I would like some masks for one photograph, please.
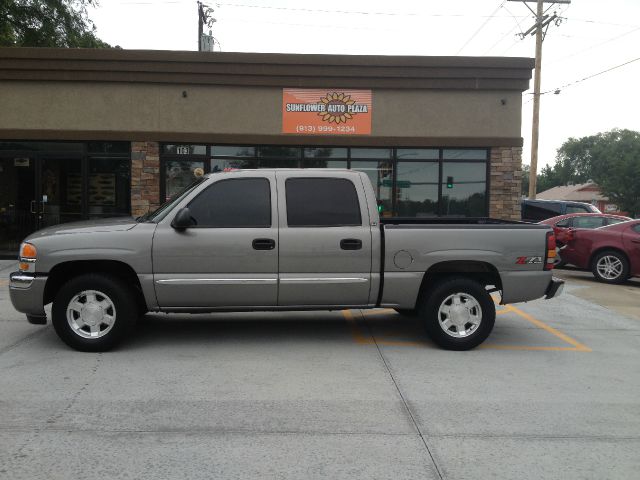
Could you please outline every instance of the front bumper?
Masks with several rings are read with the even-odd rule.
[[[29,273],[15,272],[10,274],[9,290],[11,302],[16,310],[29,316],[40,317],[45,317],[44,304],[44,293],[47,277],[43,276],[36,276]]]
[[[562,280],[556,278],[552,278],[549,284],[545,293],[545,299],[550,299],[561,295],[563,291],[565,282]]]

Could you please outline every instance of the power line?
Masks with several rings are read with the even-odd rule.
[[[471,36],[462,46],[456,53],[458,56],[461,52],[477,35],[487,24],[494,15],[503,7],[507,0],[503,0],[498,6],[492,13]]]
[[[635,62],[640,60],[640,57],[629,60],[623,63],[606,69],[596,73],[592,74],[580,79],[569,82],[563,85],[540,93],[540,95],[548,94],[550,93],[559,94],[561,90],[585,81],[617,69]],[[532,97],[523,104],[526,104],[532,101],[534,97]],[[525,92],[526,95],[533,95],[533,93]]]
[[[619,39],[631,34],[635,32],[640,30],[640,26],[635,28],[624,33],[608,39],[604,41],[590,46],[582,50],[576,52],[553,60],[549,64],[557,63],[558,62],[578,55]]]
[[[549,90],[541,93],[542,94],[555,93],[559,93],[563,89],[585,81],[609,72],[627,65],[640,60],[640,57],[630,60],[618,65],[611,67],[599,72],[590,75],[581,79],[570,82],[554,89]]]

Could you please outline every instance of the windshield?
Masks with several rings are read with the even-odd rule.
[[[140,222],[157,222],[161,220],[171,211],[174,206],[206,179],[205,177],[201,177],[176,194],[154,211],[147,212],[147,213],[137,219]]]

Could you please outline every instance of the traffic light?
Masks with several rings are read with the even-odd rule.
[[[453,188],[454,184],[454,180],[453,176],[448,176],[447,179],[446,188],[449,189]]]

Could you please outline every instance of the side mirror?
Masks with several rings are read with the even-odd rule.
[[[196,223],[192,216],[188,207],[184,207],[178,211],[171,223],[172,227],[177,230],[182,230],[190,227],[196,224]]]

